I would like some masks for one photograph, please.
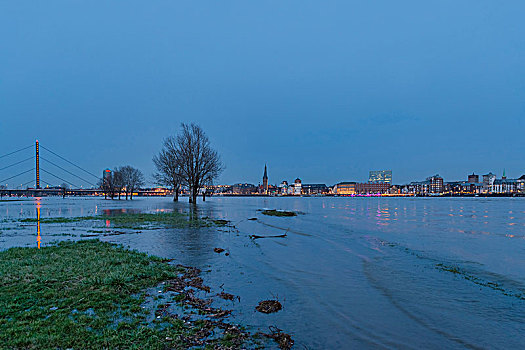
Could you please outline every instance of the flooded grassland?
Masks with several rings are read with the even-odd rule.
[[[128,279],[116,278],[100,282],[100,288],[110,288],[113,293],[127,292],[135,298],[124,309],[104,311],[94,329],[120,330],[122,334],[146,325],[145,338],[163,339],[157,343],[174,347],[178,340],[183,347],[189,345],[268,347],[290,347],[291,340],[283,335],[289,332],[297,347],[318,348],[465,348],[523,348],[525,325],[525,201],[521,198],[212,198],[192,209],[187,202],[173,203],[170,198],[138,198],[132,201],[107,201],[96,198],[48,198],[0,203],[0,250],[12,247],[34,247],[22,251],[29,265],[51,264],[49,249],[58,249],[56,241],[83,241],[79,243],[67,243],[67,252],[94,244],[93,249],[131,249],[161,270],[163,278],[144,279],[144,284],[134,285],[137,276],[128,271]],[[47,308],[57,307],[55,313],[82,309],[82,322],[94,322],[84,299],[76,305],[59,304],[32,311],[48,325],[53,314]],[[103,268],[120,276],[121,263],[113,261]],[[124,264],[140,274],[140,269],[131,256]],[[123,246],[102,246],[84,241],[93,239]],[[268,337],[250,338],[259,332],[277,338],[269,343]],[[47,276],[46,281],[53,278],[66,286],[71,280]],[[15,295],[23,285],[19,284],[12,287]],[[3,315],[2,328],[10,315]]]

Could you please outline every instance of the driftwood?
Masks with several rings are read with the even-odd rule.
[[[253,239],[266,238],[282,238],[287,237],[287,236],[286,232],[285,234],[279,235],[265,236],[255,235],[251,235],[249,236]]]

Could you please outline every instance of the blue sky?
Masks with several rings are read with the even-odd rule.
[[[271,184],[300,177],[307,183],[367,180],[369,170],[392,169],[395,183],[419,180],[439,172],[447,180],[465,179],[468,173],[502,172],[505,167],[510,178],[525,174],[525,143],[523,135],[525,124],[525,3],[518,1],[337,1],[193,2],[171,1],[114,1],[110,2],[76,1],[3,1],[0,10],[0,155],[40,140],[42,144],[97,174],[105,167],[128,164],[141,168],[148,177],[153,172],[152,157],[160,148],[163,138],[177,132],[181,121],[201,124],[222,156],[226,167],[219,183],[259,182],[266,162]]]

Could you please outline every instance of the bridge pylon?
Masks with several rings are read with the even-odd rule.
[[[36,140],[35,147],[35,162],[36,160],[35,167],[35,187],[36,189],[40,189],[40,178],[39,159],[39,142],[40,141]]]

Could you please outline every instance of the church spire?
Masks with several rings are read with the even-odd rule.
[[[268,182],[267,167],[265,163],[265,165],[263,179],[263,185],[262,190],[265,195],[269,194],[268,193]]]
[[[506,179],[506,176],[505,169],[504,167],[502,179]]]

